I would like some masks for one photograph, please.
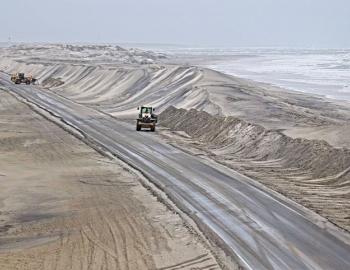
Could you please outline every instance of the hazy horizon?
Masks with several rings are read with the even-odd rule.
[[[7,43],[9,39],[13,42],[36,43],[95,43],[118,44],[158,44],[184,46],[209,47],[272,47],[305,48],[350,48],[350,37],[348,33],[350,29],[350,1],[342,0],[297,0],[293,1],[279,0],[248,0],[242,1],[222,0],[218,1],[208,0],[194,0],[190,2],[183,0],[172,1],[156,0],[141,1],[101,0],[50,1],[38,0],[27,1],[23,0],[16,0],[3,2],[2,9],[10,11],[16,6],[16,12],[4,12],[0,18],[0,24],[7,26],[0,29],[0,41]]]

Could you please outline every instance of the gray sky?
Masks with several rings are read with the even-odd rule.
[[[22,42],[72,42],[117,43],[127,42],[134,43],[158,43],[185,44],[199,46],[266,46],[331,47],[350,47],[350,0],[54,0],[12,0],[1,2],[0,31],[0,41],[6,41],[10,35],[13,41]]]

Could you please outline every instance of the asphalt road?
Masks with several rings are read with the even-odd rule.
[[[165,143],[155,133],[147,132],[135,132],[135,126],[115,119],[107,115],[34,86],[15,85],[10,82],[7,74],[0,73],[0,85],[51,112],[77,128],[90,139],[111,152],[142,172],[154,183],[166,192],[169,197],[184,211],[191,216],[209,237],[220,240],[225,249],[240,259],[242,265],[248,269],[289,269],[294,270],[313,269],[350,270],[350,246],[340,239],[346,235],[340,232],[337,237],[325,229],[312,222],[307,212],[293,203],[261,187],[253,181],[233,171],[215,163],[193,156]]]

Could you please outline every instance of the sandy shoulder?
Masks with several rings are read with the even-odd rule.
[[[169,210],[141,185],[137,177],[122,166],[100,155],[75,138],[32,111],[26,106],[4,91],[0,91],[0,256],[0,269],[28,269],[32,270],[45,269],[167,269],[219,269],[217,262],[198,237],[191,233],[185,226],[181,218]]]

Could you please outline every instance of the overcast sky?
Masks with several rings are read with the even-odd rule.
[[[74,42],[109,43],[156,43],[179,44],[201,46],[274,46],[303,47],[350,47],[350,0],[10,0],[1,2],[0,29],[0,41],[7,41],[9,37],[18,42]]]

